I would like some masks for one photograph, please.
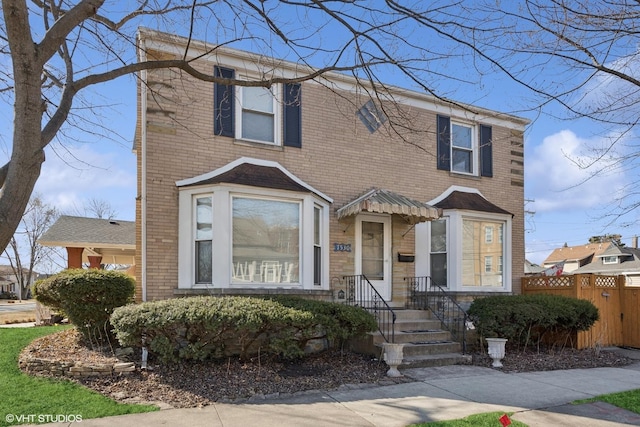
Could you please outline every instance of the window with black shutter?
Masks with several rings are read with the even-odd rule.
[[[437,169],[451,172],[488,177],[493,177],[492,144],[492,127],[485,125],[474,126],[466,123],[453,121],[447,116],[437,115]]]
[[[302,92],[300,84],[291,84],[275,85],[270,88],[228,85],[216,83],[214,89],[214,134],[254,142],[267,144],[301,148],[302,132],[301,98]],[[236,77],[233,69],[216,66],[214,70],[215,76],[232,79]]]

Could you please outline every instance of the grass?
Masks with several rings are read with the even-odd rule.
[[[506,413],[502,412],[491,412],[489,413],[484,413],[472,415],[462,419],[415,424],[410,427],[491,427],[502,427],[502,424],[499,419]],[[517,427],[525,427],[528,425],[512,419],[510,426]],[[513,414],[507,413],[508,417]]]
[[[599,401],[608,403],[618,407],[624,409],[640,414],[640,388],[635,390],[632,390],[623,392],[619,392],[605,395],[597,396],[593,398],[574,401],[573,404],[581,404]]]
[[[447,421],[424,423],[412,425],[411,427],[495,427],[502,427],[499,418],[505,413],[497,412],[478,414],[461,419]],[[585,399],[574,401],[573,404],[582,404],[595,402],[599,401],[608,403],[621,408],[640,414],[640,389],[622,392],[598,396],[589,399]],[[517,427],[527,426],[527,424],[511,419],[511,426]]]
[[[2,395],[0,402],[0,427],[8,426],[14,424],[7,421],[14,417],[27,416],[31,415],[36,417],[23,422],[35,423],[51,421],[46,419],[38,420],[38,417],[56,416],[59,414],[75,416],[79,416],[85,419],[153,411],[159,408],[149,405],[135,405],[118,403],[100,394],[67,380],[57,380],[45,378],[32,377],[25,374],[18,368],[18,359],[20,351],[34,339],[38,337],[62,330],[64,327],[52,326],[50,327],[24,328],[0,328],[0,388]]]

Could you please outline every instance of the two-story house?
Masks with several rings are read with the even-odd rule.
[[[162,69],[141,72],[138,93],[138,119],[135,148],[138,166],[137,233],[137,299],[154,300],[194,294],[290,293],[337,300],[346,276],[365,275],[385,299],[396,305],[404,304],[407,294],[405,277],[428,276],[458,296],[475,296],[491,292],[518,293],[524,265],[524,214],[523,133],[528,120],[507,114],[439,99],[428,94],[387,86],[389,97],[371,97],[371,90],[351,76],[334,73],[296,84],[275,84],[269,88],[206,83],[179,71]],[[205,73],[239,80],[298,76],[300,65],[232,49],[212,46],[141,28],[139,38],[140,59],[184,57],[194,58],[192,65]]]

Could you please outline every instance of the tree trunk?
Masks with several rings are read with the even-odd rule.
[[[41,171],[44,155],[41,132],[42,114],[42,102],[41,83],[42,65],[38,58],[38,50],[31,37],[27,8],[25,2],[15,1],[3,1],[3,12],[12,60],[15,98],[14,103],[14,127],[12,153],[5,180],[0,195],[0,248],[6,248],[20,222]]]

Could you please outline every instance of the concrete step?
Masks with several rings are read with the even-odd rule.
[[[404,347],[404,357],[413,356],[420,356],[441,354],[448,353],[462,353],[462,346],[460,343],[449,340],[435,340],[433,341],[423,341],[406,343]]]
[[[400,310],[393,310],[396,315],[396,321],[413,320],[431,320],[431,312],[423,310],[418,310],[402,309]]]
[[[413,320],[396,320],[395,325],[395,331],[402,331],[425,330],[431,330],[442,329],[440,320],[426,319],[419,320],[415,319]]]
[[[425,329],[405,331],[400,331],[396,329],[394,342],[399,343],[406,343],[422,341],[436,341],[451,340],[451,334],[447,331],[439,329]],[[379,344],[385,341],[380,333],[373,334],[373,340],[375,344]]]
[[[466,355],[459,353],[444,353],[442,354],[436,354],[416,356],[405,356],[402,363],[399,367],[400,369],[405,368],[410,368],[431,367],[465,364],[471,364],[472,360],[471,355]]]
[[[423,310],[409,310],[402,309],[393,311],[396,313],[395,334],[395,343],[405,343],[403,354],[403,361],[400,368],[442,366],[456,364],[467,364],[471,362],[470,355],[462,355],[462,344],[453,340],[449,331],[443,329],[440,321],[431,317],[431,312]],[[378,354],[382,354],[382,344],[384,340],[380,333],[371,333],[369,342],[377,349]]]

